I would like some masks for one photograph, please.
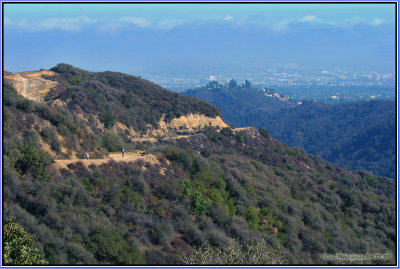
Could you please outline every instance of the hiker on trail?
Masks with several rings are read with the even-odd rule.
[[[122,157],[124,157],[124,153],[125,151],[124,147],[121,146],[121,149]]]
[[[85,159],[89,159],[89,154],[86,152],[84,156]]]

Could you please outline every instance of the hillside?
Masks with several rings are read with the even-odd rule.
[[[85,121],[93,132],[96,132],[116,127],[124,130],[128,136],[150,135],[154,133],[168,135],[170,131],[175,131],[185,126],[176,124],[169,130],[160,128],[173,120],[190,115],[203,116],[203,121],[199,123],[197,127],[203,124],[219,126],[225,126],[219,117],[220,112],[218,108],[195,98],[191,98],[165,89],[153,83],[135,76],[114,72],[90,72],[65,64],[59,64],[50,70],[16,73],[5,72],[4,76],[7,84],[13,86],[19,94],[32,101],[43,101],[48,104],[55,104],[66,108]]]
[[[211,126],[183,127],[164,137],[147,135],[127,137],[125,129],[105,128],[96,133],[87,118],[97,112],[85,112],[76,101],[72,107],[68,98],[62,99],[57,88],[47,92],[43,101],[28,100],[10,85],[3,88],[3,219],[13,218],[29,233],[35,235],[35,246],[50,264],[154,264],[212,263],[210,259],[197,259],[195,253],[212,253],[211,257],[215,260],[227,244],[238,249],[239,257],[248,262],[266,264],[335,264],[340,263],[393,264],[396,238],[395,180],[375,176],[365,171],[351,172],[298,149],[293,149],[273,138],[264,129]],[[389,259],[371,259],[359,261],[325,259],[323,255],[338,253],[390,253]],[[109,110],[112,115],[134,113],[140,106],[129,107],[119,106],[121,111]],[[180,117],[168,119],[166,115],[176,113],[163,110],[167,125]],[[124,159],[118,152],[122,144],[127,152]],[[91,151],[90,160],[82,159],[84,151]],[[86,93],[87,88],[75,88],[78,95]],[[185,112],[189,115],[198,113],[194,108]],[[160,96],[169,95],[168,91],[160,89]],[[113,96],[108,96],[109,100],[120,100]],[[200,101],[188,98],[195,104]],[[263,253],[255,256],[251,253]]]
[[[23,130],[32,125],[36,126],[35,130],[39,135],[33,135],[42,145],[49,144],[47,151],[53,154],[53,157],[81,157],[85,151],[94,156],[104,156],[105,152],[100,149],[98,141],[105,140],[109,141],[108,149],[120,146],[123,141],[129,142],[139,138],[168,137],[190,133],[205,126],[224,127],[228,126],[219,118],[219,108],[199,100],[166,90],[155,84],[137,77],[115,72],[105,72],[95,73],[82,70],[66,64],[60,64],[50,70],[15,73],[5,72],[5,104],[15,106],[19,109],[14,117],[25,119],[28,123],[27,127],[18,125]],[[115,138],[115,133],[120,133],[123,140]]]
[[[300,105],[295,104],[272,97],[265,97],[264,93],[254,90],[222,90],[218,89],[214,90],[197,89],[184,92],[190,96],[195,96],[220,107],[225,121],[238,126],[254,126],[258,128],[266,128],[274,137],[291,146],[305,149],[309,153],[318,155],[325,159],[352,170],[367,170],[379,175],[394,178],[396,174],[396,143],[395,102],[386,100],[338,104],[330,105],[312,101],[304,102]]]

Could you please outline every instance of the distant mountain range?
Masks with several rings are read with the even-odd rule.
[[[330,105],[315,101],[308,101],[301,104],[284,100],[270,93],[254,89],[209,89],[201,88],[185,91],[187,95],[197,97],[220,107],[225,121],[238,126],[254,126],[258,128],[266,128],[275,137],[290,146],[303,148],[308,152],[316,155],[352,170],[367,170],[379,175],[395,178],[396,174],[396,142],[395,101],[381,100]]]
[[[327,258],[326,254],[353,253],[390,253],[388,259],[369,259],[356,261],[357,264],[394,264],[396,255],[396,216],[395,181],[363,171],[350,172],[303,150],[289,147],[271,136],[267,130],[250,127],[232,128],[222,121],[217,107],[195,98],[171,92],[142,78],[115,72],[90,72],[65,64],[60,64],[50,70],[18,73],[4,73],[3,98],[3,219],[13,225],[20,224],[27,234],[34,234],[30,248],[20,240],[19,233],[7,234],[6,253],[14,265],[44,263],[55,265],[85,264],[90,265],[135,265],[226,264],[230,263],[271,265],[278,264],[354,264],[353,260],[339,260]],[[272,99],[276,106],[269,106],[278,111],[284,107],[287,111],[304,107]],[[36,259],[22,259],[28,250]],[[362,144],[364,137],[360,134],[358,141]],[[90,155],[89,159],[83,158],[86,152]],[[121,146],[126,150],[122,157]]]

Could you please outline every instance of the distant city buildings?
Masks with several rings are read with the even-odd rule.
[[[207,72],[200,73],[200,71],[192,72],[173,71],[167,74],[148,74],[142,76],[173,91],[181,92],[190,89],[202,87],[211,82],[225,84],[229,84],[233,77],[239,86],[243,84],[247,87],[262,89],[274,89],[270,92],[265,92],[270,95],[276,92],[283,96],[299,100],[314,98],[318,98],[335,102],[342,102],[348,100],[383,99],[395,99],[396,91],[395,77],[394,73],[380,73],[372,71],[368,72],[352,72],[336,69],[320,69],[294,68],[290,69],[280,68],[248,68],[248,70],[239,69],[233,67],[229,68],[216,68],[211,76]]]

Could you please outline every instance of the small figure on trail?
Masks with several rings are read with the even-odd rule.
[[[124,147],[121,146],[121,149],[122,157],[124,157],[124,153],[125,151]]]
[[[84,156],[85,159],[89,159],[89,154],[86,152]]]

